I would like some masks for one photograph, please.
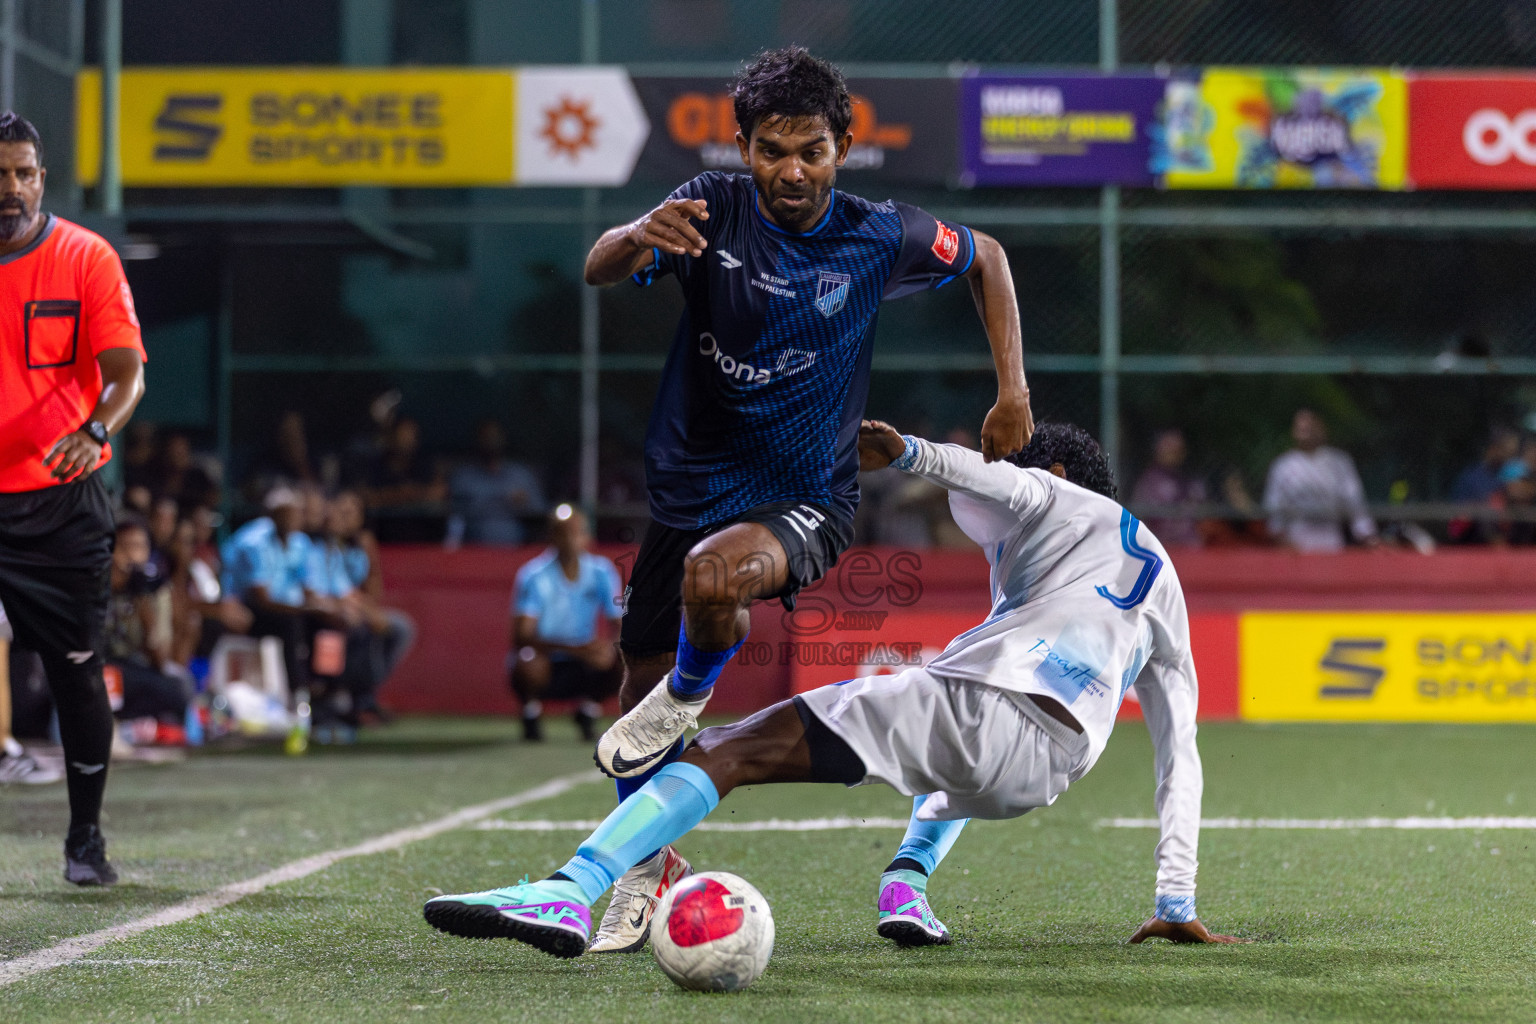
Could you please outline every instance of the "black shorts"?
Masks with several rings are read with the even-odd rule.
[[[597,670],[577,658],[551,658],[549,688],[539,696],[543,700],[558,700],[588,699],[601,701],[617,692],[620,676],[615,667],[607,670]]]
[[[788,560],[788,580],[782,591],[764,597],[778,597],[786,609],[793,611],[797,592],[823,577],[853,540],[852,520],[824,506],[811,502],[784,501],[758,506],[727,522],[696,530],[681,530],[651,521],[644,536],[625,594],[625,612],[621,625],[620,649],[629,657],[642,658],[675,651],[682,622],[681,591],[687,553],[704,538],[739,523],[759,523],[770,530],[783,548]]]
[[[79,664],[91,659],[80,656],[87,651],[99,662],[108,591],[114,524],[110,502],[99,478],[94,475],[83,480],[34,491],[0,494],[0,605],[4,606],[18,645],[47,657],[69,656]]]

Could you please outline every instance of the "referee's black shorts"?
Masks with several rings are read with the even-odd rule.
[[[48,658],[66,657],[79,665],[99,658],[108,594],[114,525],[110,502],[98,475],[32,492],[0,493],[0,605],[4,606],[18,645]]]
[[[687,553],[703,538],[739,523],[759,523],[769,529],[785,551],[788,561],[788,581],[782,591],[764,598],[778,597],[786,609],[793,611],[798,591],[822,578],[852,542],[852,521],[826,506],[809,502],[785,501],[757,506],[729,521],[703,529],[683,530],[651,522],[642,541],[625,594],[625,612],[621,624],[620,648],[628,658],[642,658],[675,651],[682,622],[681,591]]]

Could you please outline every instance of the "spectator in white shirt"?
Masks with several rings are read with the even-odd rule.
[[[1295,447],[1278,457],[1269,468],[1263,503],[1269,518],[1270,530],[1287,545],[1304,553],[1334,553],[1346,546],[1343,527],[1347,521],[1357,542],[1370,546],[1379,544],[1376,526],[1367,511],[1362,482],[1348,453],[1326,445],[1326,426],[1313,410],[1302,408],[1295,413],[1291,430]]]

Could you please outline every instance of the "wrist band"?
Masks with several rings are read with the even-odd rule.
[[[1195,897],[1191,895],[1177,895],[1165,894],[1157,896],[1155,916],[1159,919],[1172,923],[1186,923],[1196,920]]]
[[[909,435],[903,435],[905,446],[903,453],[892,461],[891,465],[899,470],[909,470],[915,463],[918,453],[918,439]]]

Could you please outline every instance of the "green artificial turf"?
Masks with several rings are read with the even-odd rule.
[[[6,1021],[398,1021],[803,1021],[1536,1021],[1536,857],[1528,831],[1205,831],[1201,842],[1200,911],[1210,927],[1259,940],[1235,948],[1123,944],[1152,907],[1155,831],[1100,828],[1100,818],[1152,816],[1151,746],[1139,724],[1120,728],[1098,766],[1052,807],[1015,821],[972,823],[929,890],[957,941],[948,947],[901,951],[873,934],[875,885],[899,831],[698,833],[679,844],[696,867],[732,870],[753,882],[773,905],[779,942],[766,975],[744,994],[704,995],[677,991],[646,954],[561,961],[509,942],[471,942],[436,933],[421,921],[420,904],[435,892],[484,888],[551,871],[572,852],[581,835],[460,829],[388,853],[348,860],[185,923],[151,930],[0,990]],[[291,759],[267,750],[201,751],[181,765],[116,769],[109,791],[108,839],[125,881],[113,891],[75,891],[59,878],[64,796],[61,787],[0,792],[0,956],[11,957],[148,913],[214,887],[591,767],[588,748],[564,731],[540,748],[514,741],[515,722],[414,721],[375,731],[358,747]],[[1207,726],[1202,731],[1207,817],[1536,816],[1530,727]],[[732,794],[715,818],[905,817],[909,802],[882,788],[778,786]],[[595,781],[499,817],[598,819],[612,806],[612,790]]]

